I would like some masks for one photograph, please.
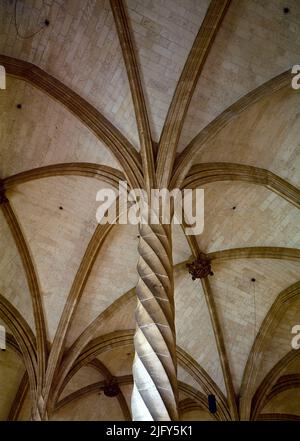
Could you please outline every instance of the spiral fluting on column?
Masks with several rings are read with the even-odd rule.
[[[176,357],[176,345],[174,317],[174,294],[171,235],[171,227],[162,223],[150,224],[143,216],[139,228],[140,239],[138,247],[139,257],[137,266],[139,277],[136,289],[138,302],[135,315],[136,319],[136,330],[134,339],[135,351],[135,357],[133,367],[134,384],[131,403],[132,407],[133,421],[144,420],[165,421],[178,419],[177,404],[177,380]]]
[[[45,402],[44,398],[40,395],[38,399],[37,400],[36,405],[32,414],[32,421],[47,421],[48,419],[48,417]]]

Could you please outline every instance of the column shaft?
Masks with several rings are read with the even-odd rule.
[[[133,370],[134,384],[132,396],[132,412],[134,420],[166,421],[178,419],[177,400],[177,383],[176,350],[173,274],[171,231],[170,225],[156,224],[145,224],[141,223],[139,228],[140,232],[138,269],[139,278],[137,286],[136,332],[134,337],[135,355]]]

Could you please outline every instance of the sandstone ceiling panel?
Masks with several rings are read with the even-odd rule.
[[[203,409],[200,403],[199,403],[187,393],[183,390],[179,390],[179,400],[180,416],[179,421],[206,421],[215,420],[214,416],[207,411]],[[184,408],[181,407],[184,406]]]
[[[194,94],[187,116],[179,147],[181,151],[197,133],[224,110],[237,100],[250,91],[296,64],[299,64],[300,50],[300,4],[297,0],[281,1],[266,0],[262,3],[255,0],[233,0],[222,24],[208,57]],[[283,7],[289,7],[290,13],[286,15],[283,12]]]
[[[118,164],[114,159],[108,149],[78,120],[68,111],[63,108],[60,104],[29,84],[19,80],[8,78],[7,90],[0,90],[0,108],[1,118],[0,122],[1,144],[0,157],[1,163],[0,176],[5,177],[26,170],[51,164],[70,162],[88,162],[97,163],[119,168]],[[22,105],[21,109],[16,108],[18,104]]]
[[[226,262],[213,262],[213,268],[214,276],[209,277],[222,327],[236,393],[239,391],[246,362],[256,335],[266,314],[280,292],[299,280],[300,263],[268,259],[240,259]],[[275,348],[279,343],[280,336],[274,339],[274,347],[268,352],[270,359],[269,369],[275,364],[278,358]],[[266,374],[267,365],[263,370],[261,375]],[[285,353],[291,348],[289,343],[289,348],[285,346]],[[255,283],[250,279],[255,278]]]
[[[63,390],[59,398],[62,399],[68,395],[90,384],[102,381],[104,380],[103,375],[98,371],[94,368],[89,366],[83,366],[80,370],[76,372],[74,376],[71,379]]]
[[[273,398],[265,407],[261,413],[278,413],[298,415],[300,416],[300,411],[299,407],[300,399],[300,388],[288,390],[281,393]]]
[[[258,373],[257,380],[257,386],[262,381],[264,377],[280,359],[284,357],[289,352],[293,349],[291,343],[293,337],[292,328],[300,323],[300,300],[298,295],[289,307],[284,313],[273,334],[267,337],[267,342]]]
[[[196,409],[197,410],[193,410],[185,411],[181,416],[181,420],[184,421],[212,421],[215,419],[207,412],[203,411]]]
[[[126,401],[128,408],[131,409],[131,398],[133,386],[130,384],[126,385],[122,385],[120,388]]]
[[[30,393],[27,393],[27,394],[22,405],[20,412],[18,416],[18,421],[29,421],[31,417],[31,402]]]
[[[7,418],[12,404],[16,394],[23,375],[25,371],[23,363],[19,356],[10,348],[5,351],[0,351],[0,421],[5,421]]]
[[[94,333],[93,338],[113,332],[119,330],[130,330],[135,328],[135,318],[134,316],[137,303],[135,288],[128,293],[121,296],[117,299],[105,310],[103,318],[100,323],[95,334]]]
[[[181,225],[178,225],[173,223],[172,226],[172,232],[173,250],[172,248],[173,254],[173,264],[175,265],[185,261],[189,259],[191,255],[192,254],[188,243],[186,237],[184,233]]]
[[[98,205],[96,198],[97,191],[103,187],[107,187],[107,184],[90,178],[70,176],[40,179],[23,184],[14,189],[11,195],[11,201],[22,224],[25,235],[31,249],[39,277],[49,332],[49,339],[53,339],[66,299],[86,248],[97,225],[96,212]]]
[[[201,250],[205,252],[211,252],[229,248],[263,246],[299,248],[300,244],[300,210],[284,199],[265,187],[241,182],[216,182],[201,186],[204,190],[205,209],[204,214],[204,230],[202,234],[197,236],[197,241]]]
[[[68,344],[71,344],[86,327],[102,312],[118,298],[136,285],[137,279],[136,267],[138,255],[137,256],[138,232],[137,227],[133,225],[115,225],[110,232],[99,253],[93,267],[83,293],[75,315],[75,319],[68,336]]]
[[[247,109],[234,119],[214,137],[211,141],[204,145],[195,158],[195,163],[202,162],[229,162],[250,165],[266,169],[276,174],[299,188],[300,184],[299,168],[300,146],[299,140],[300,130],[300,95],[291,88],[277,92],[271,96],[263,99]]]
[[[58,421],[99,421],[122,421],[124,418],[119,404],[116,398],[110,398],[105,396],[103,392],[93,392],[92,394],[83,397],[79,400],[75,400],[61,408],[52,415],[51,420]]]
[[[214,335],[209,314],[201,285],[199,281],[192,281],[191,277],[186,268],[177,268],[174,273],[175,295],[176,327],[177,345],[181,347],[195,359],[207,372],[224,393],[225,387]]]
[[[187,398],[188,398],[188,396],[185,392],[185,391],[180,390],[178,394],[179,398],[179,402]]]
[[[210,2],[209,0],[187,0],[183,2],[179,0],[150,1],[140,0],[126,0],[127,5],[135,40],[135,45],[137,50],[152,129],[154,140],[158,141],[178,80]]]
[[[177,374],[178,380],[183,382],[191,386],[195,389],[203,393],[205,393],[204,392],[201,386],[181,365],[178,365],[177,368]]]
[[[297,373],[297,375],[300,371],[300,358],[298,357],[295,361],[288,366],[288,368],[284,371],[283,375],[293,374]]]
[[[113,376],[117,376],[130,375],[132,374],[132,367],[134,355],[134,349],[132,343],[130,344],[108,350],[102,353],[97,357],[108,369]]]
[[[32,330],[35,331],[31,297],[21,259],[8,225],[1,210],[0,211],[0,245],[1,249],[0,258],[0,293],[9,300],[12,304],[22,315],[28,323]]]
[[[67,85],[93,105],[100,111],[138,147],[138,140],[133,108],[127,77],[120,47],[108,0],[101,1],[91,0],[82,0],[54,1],[49,5],[42,2],[35,4],[28,1],[18,2],[17,19],[20,34],[27,37],[40,28],[45,19],[50,20],[50,25],[30,39],[22,39],[17,35],[14,23],[14,3],[7,0],[0,4],[1,30],[0,53],[28,61],[38,66]]]

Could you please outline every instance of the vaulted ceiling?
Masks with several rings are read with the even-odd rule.
[[[291,349],[291,330],[300,320],[300,93],[291,88],[291,66],[300,63],[300,3],[296,0],[122,0],[35,0],[5,0],[0,3],[0,62],[8,73],[6,90],[0,90],[0,176],[8,201],[0,205],[0,322],[7,330],[7,350],[0,352],[0,419],[30,419],[32,390],[39,367],[48,365],[49,380],[45,387],[54,390],[50,420],[130,420],[130,399],[132,388],[133,336],[135,325],[138,229],[132,225],[98,226],[96,219],[96,192],[103,187],[113,188],[126,178],[132,186],[153,179],[150,165],[146,176],[142,176],[142,163],[149,164],[149,139],[140,137],[146,114],[161,185],[169,178],[173,187],[205,189],[205,223],[202,235],[186,237],[180,226],[172,226],[180,417],[184,419],[236,419],[236,408],[241,419],[300,419],[300,351]],[[185,263],[203,253],[210,259],[214,275],[193,282]],[[112,376],[117,379],[121,392],[116,398],[108,398],[102,391]],[[207,396],[210,392],[217,396],[218,414],[208,413]]]

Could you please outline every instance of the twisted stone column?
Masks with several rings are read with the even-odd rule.
[[[38,399],[37,400],[36,405],[32,413],[32,421],[47,421],[48,419],[48,417],[45,402],[44,398],[40,395]]]
[[[135,351],[135,357],[133,367],[134,386],[131,400],[133,420],[138,421],[146,420],[155,421],[178,420],[177,403],[177,380],[176,357],[176,346],[174,316],[174,297],[171,230],[170,225],[141,223],[139,227],[140,239],[138,248],[139,254],[138,267],[139,279],[136,289],[138,301],[136,312],[136,331],[134,339]]]

